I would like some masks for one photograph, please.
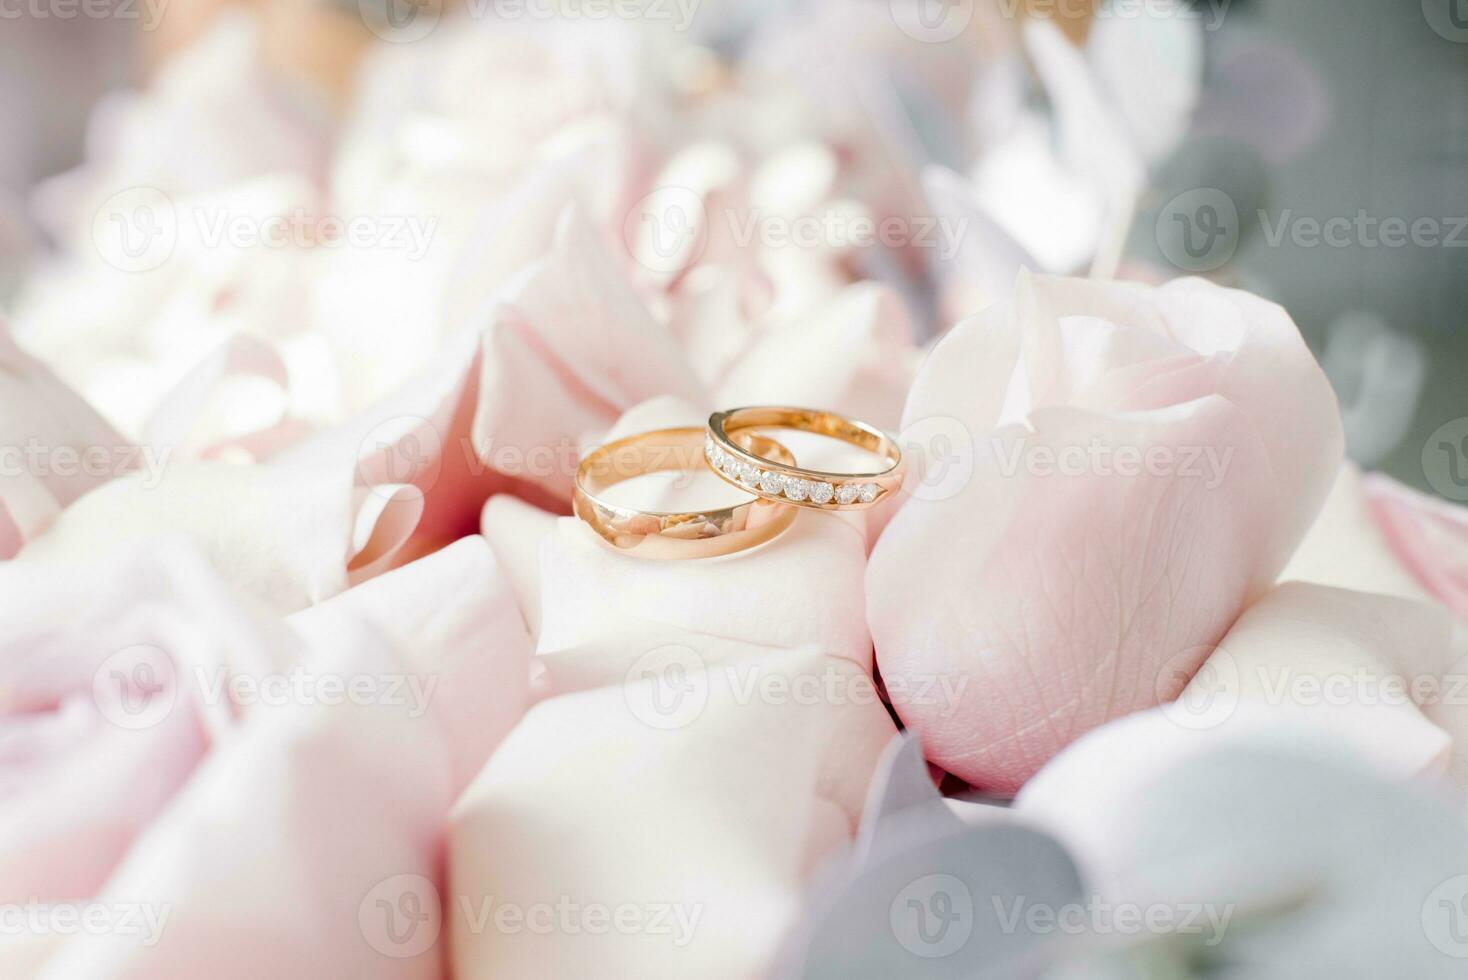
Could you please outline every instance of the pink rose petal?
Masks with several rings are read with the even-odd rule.
[[[1348,461],[1341,467],[1332,490],[1320,514],[1280,577],[1280,582],[1301,581],[1426,601],[1433,598],[1394,550],[1368,499],[1362,473],[1356,465]]]
[[[1249,727],[1265,715],[1293,718],[1332,741],[1350,744],[1364,757],[1399,778],[1452,772],[1462,788],[1468,789],[1468,710],[1458,692],[1468,680],[1468,630],[1432,603],[1295,582],[1280,585],[1247,610],[1167,712],[1183,727],[1207,730]]]
[[[0,901],[80,900],[94,895],[122,857],[186,782],[212,745],[233,730],[242,712],[226,698],[213,698],[210,685],[226,671],[258,673],[277,669],[278,658],[292,656],[294,640],[282,626],[243,608],[196,554],[156,546],[151,553],[128,555],[78,571],[38,569],[12,562],[0,574],[0,762]]]
[[[1422,586],[1461,618],[1468,620],[1468,509],[1419,493],[1381,474],[1365,477],[1363,488],[1368,505],[1394,555]]]
[[[758,976],[799,911],[803,879],[816,858],[853,831],[863,790],[893,728],[878,704],[871,700],[809,701],[768,692],[785,689],[759,682],[836,679],[860,690],[864,673],[848,663],[805,651],[772,651],[720,638],[674,630],[661,636],[690,658],[691,675],[646,659],[642,644],[613,639],[597,647],[612,663],[613,684],[543,700],[509,737],[454,810],[450,854],[452,899],[474,915],[490,917],[482,928],[467,914],[451,920],[454,975],[464,979],[536,974],[552,959],[566,974],[651,977]],[[660,918],[665,927],[638,931],[586,928],[501,930],[491,917],[504,909],[532,911],[560,901],[576,925],[600,907]],[[673,703],[661,698],[678,679],[690,681],[689,700]]]
[[[17,536],[26,541],[40,533],[54,518],[56,513],[90,490],[138,465],[138,449],[109,426],[86,401],[69,389],[48,368],[22,350],[11,337],[4,322],[0,320],[0,445],[7,447],[5,475],[0,477],[0,497],[12,541]]]

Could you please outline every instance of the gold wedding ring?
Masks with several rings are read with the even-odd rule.
[[[705,464],[702,448],[706,431],[699,428],[678,428],[649,432],[612,442],[589,453],[578,467],[573,495],[573,512],[611,546],[624,553],[651,559],[690,559],[726,555],[752,548],[778,536],[794,522],[796,510],[782,502],[757,496],[735,506],[690,513],[657,513],[613,504],[598,496],[606,489],[627,479],[655,472],[691,471]],[[774,440],[749,432],[737,437],[748,452],[792,466],[795,461],[790,451]]]
[[[714,413],[709,419],[705,450],[710,467],[727,482],[767,499],[822,510],[863,510],[876,506],[898,490],[902,482],[902,453],[895,439],[869,425],[831,412],[787,407],[749,407]],[[769,456],[745,440],[753,429],[785,428],[818,434],[845,442],[879,457],[887,465],[879,471],[862,473],[834,473],[800,468],[787,459]]]

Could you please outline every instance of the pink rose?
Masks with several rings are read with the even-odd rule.
[[[872,771],[894,728],[870,676],[870,642],[860,614],[866,538],[860,521],[812,513],[758,551],[711,561],[653,562],[615,553],[575,518],[556,518],[506,494],[489,501],[483,528],[515,589],[536,640],[539,701],[457,802],[450,831],[450,870],[454,975],[463,979],[534,974],[550,961],[566,976],[759,976],[799,909],[801,891],[812,868],[854,833]],[[561,895],[579,909],[621,905],[642,894],[684,919],[660,936],[500,930],[483,925],[502,908],[531,908]],[[672,509],[739,495],[705,471],[688,482],[631,481],[620,488],[641,506]],[[706,414],[672,398],[650,400],[623,415],[605,438],[700,422]]]
[[[66,573],[0,563],[0,855],[0,901],[133,910],[134,928],[5,938],[0,959],[28,964],[21,976],[178,978],[345,974],[365,978],[434,978],[443,976],[442,919],[433,900],[442,884],[443,835],[449,808],[524,710],[529,645],[519,613],[485,541],[473,537],[284,620],[230,591],[191,550],[170,548]],[[417,899],[425,916],[408,935],[391,916]]]
[[[1023,276],[1015,299],[960,324],[934,349],[911,391],[904,418],[908,440],[967,430],[956,443],[961,471],[938,485],[917,487],[876,544],[868,573],[869,619],[884,680],[914,693],[940,679],[963,689],[955,705],[944,699],[897,698],[895,708],[922,735],[932,761],[984,788],[1011,793],[1064,745],[1109,719],[1174,698],[1247,604],[1271,586],[1314,518],[1339,465],[1344,437],[1330,386],[1285,311],[1264,300],[1192,279],[1161,288]],[[938,459],[913,459],[917,472]]]

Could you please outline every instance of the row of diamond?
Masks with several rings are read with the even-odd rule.
[[[706,455],[710,465],[746,487],[757,488],[767,494],[784,496],[794,502],[809,501],[823,506],[834,500],[839,505],[874,502],[881,492],[878,484],[853,482],[834,485],[830,482],[807,480],[761,469],[733,456],[709,439],[706,443]]]

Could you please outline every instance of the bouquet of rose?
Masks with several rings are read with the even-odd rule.
[[[301,109],[257,20],[230,14],[166,63],[146,90],[99,107],[87,164],[39,188],[32,211],[57,248],[35,260],[0,351],[0,958],[7,978],[862,976],[1457,976],[1468,950],[1468,764],[1468,512],[1343,463],[1344,428],[1333,390],[1286,311],[1228,278],[1175,280],[1121,257],[1150,165],[1178,142],[1197,97],[1198,43],[1181,17],[1136,33],[1098,22],[1082,47],[1047,20],[983,5],[806,4],[756,17],[722,4],[671,31],[648,2],[617,21],[415,8],[432,23],[366,17],[381,43],[339,70],[340,111]],[[784,461],[766,443],[701,437],[715,409],[797,405]],[[585,481],[593,450],[688,430],[690,453],[627,463],[601,491]],[[652,561],[638,549],[741,535],[720,557]]]

